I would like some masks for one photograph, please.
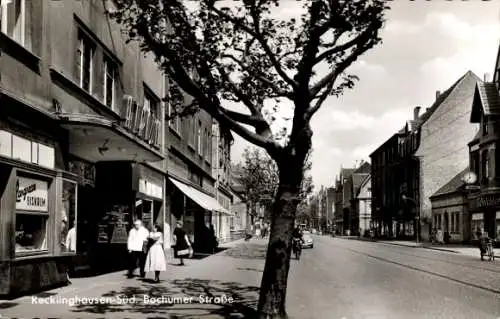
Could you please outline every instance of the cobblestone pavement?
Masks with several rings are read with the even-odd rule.
[[[292,319],[343,319],[457,318],[498,319],[500,315],[500,296],[498,292],[500,273],[500,262],[482,262],[470,256],[375,243],[318,236],[314,236],[315,248],[304,250],[301,260],[291,260],[287,300],[287,310]],[[12,318],[196,318],[254,318],[258,292],[264,264],[266,241],[258,239],[233,244],[231,249],[201,260],[189,260],[188,266],[180,267],[170,265],[160,284],[135,279],[126,280],[123,272],[90,278],[74,280],[74,285],[40,294],[39,297],[70,298],[75,296],[91,298],[109,297],[116,300],[120,296],[131,298],[120,304],[83,304],[71,306],[62,304],[42,305],[34,304],[31,296],[0,303],[0,314]],[[171,297],[192,298],[192,302],[185,304],[172,304]],[[164,298],[162,303],[151,303],[151,297]],[[220,297],[211,300],[204,297]]]

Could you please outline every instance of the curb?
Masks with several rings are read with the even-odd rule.
[[[443,248],[430,247],[426,246],[422,246],[422,248],[428,249],[431,250],[442,251],[454,253],[459,254],[461,253],[459,251]]]

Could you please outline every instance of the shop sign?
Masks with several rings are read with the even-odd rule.
[[[477,199],[477,207],[479,208],[484,207],[495,206],[500,205],[500,197],[498,196],[483,196]]]
[[[16,183],[16,210],[37,211],[41,211],[45,212],[48,211],[48,182],[39,180],[21,177],[18,177]]]
[[[150,182],[144,179],[139,179],[139,192],[144,194],[155,198],[162,199],[163,197],[163,188],[160,186]]]
[[[472,220],[483,220],[483,213],[474,213],[476,214],[472,214]]]

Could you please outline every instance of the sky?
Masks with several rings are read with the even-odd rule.
[[[500,1],[409,1],[399,0],[390,3],[391,9],[386,16],[387,22],[382,33],[383,43],[365,54],[346,71],[361,78],[353,90],[346,91],[341,98],[330,97],[312,119],[313,139],[312,168],[311,173],[315,187],[332,186],[341,167],[353,167],[361,160],[369,161],[369,155],[394,133],[403,127],[406,121],[412,118],[414,106],[430,107],[436,98],[436,91],[444,91],[469,70],[473,72],[481,78],[488,72],[492,78],[496,56],[500,43]],[[237,163],[241,160],[243,149],[252,145],[235,135],[235,142],[232,149],[232,161]],[[283,15],[293,14],[296,7],[284,1],[281,10]]]

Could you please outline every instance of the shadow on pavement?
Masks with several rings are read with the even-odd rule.
[[[250,243],[243,243],[239,245],[220,254],[222,256],[226,256],[235,258],[246,259],[265,259],[266,257],[267,246],[266,245]]]
[[[139,286],[130,286],[104,293],[101,297],[108,297],[118,301],[119,296],[122,302],[97,304],[78,304],[73,307],[73,312],[103,315],[120,312],[126,317],[128,312],[133,318],[133,314],[150,314],[149,318],[201,318],[205,317],[214,318],[256,318],[256,305],[258,298],[259,288],[246,286],[236,283],[213,280],[205,280],[188,278],[182,280],[162,281],[158,284],[151,284],[145,281]],[[191,297],[191,301],[183,303],[179,300]],[[151,298],[157,298],[157,302],[152,302]],[[211,301],[206,298],[216,298]],[[229,301],[230,296],[234,301]]]

